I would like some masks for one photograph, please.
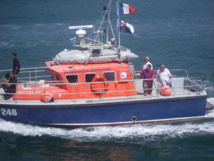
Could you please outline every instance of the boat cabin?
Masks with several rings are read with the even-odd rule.
[[[19,84],[17,90],[16,94],[13,98],[17,100],[41,100],[44,96],[48,95],[54,99],[52,100],[69,99],[86,99],[91,98],[110,97],[129,96],[136,95],[136,91],[134,82],[133,77],[131,71],[131,64],[124,62],[116,62],[97,64],[57,64],[53,61],[47,61],[46,64],[51,74],[52,80],[46,81],[41,81],[25,84]]]

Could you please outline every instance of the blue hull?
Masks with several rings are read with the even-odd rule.
[[[63,106],[55,105],[36,106],[30,105],[0,105],[1,113],[0,117],[6,120],[16,122],[32,124],[36,124],[52,126],[89,126],[112,125],[128,124],[148,122],[153,122],[179,120],[201,117],[205,116],[206,106],[206,97],[203,96],[195,98],[183,98],[158,100],[136,101],[131,100],[130,102],[112,103],[93,104],[71,105],[61,105]]]

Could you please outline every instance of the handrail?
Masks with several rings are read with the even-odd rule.
[[[36,69],[40,69],[47,68],[48,70],[47,66],[42,66],[44,67],[38,67],[24,68],[20,68],[20,74],[21,72],[21,71],[25,70]],[[11,71],[11,69],[4,69],[0,70],[0,72],[9,71]]]
[[[49,81],[45,82],[41,82],[37,81],[37,82],[16,83],[4,83],[7,84],[16,84],[16,85],[20,84],[24,86],[25,84],[27,89],[28,86],[40,87],[40,91],[43,86],[43,88],[44,92],[48,91],[47,86],[53,86],[68,85],[72,85],[72,91],[65,93],[51,93],[54,95],[72,95],[74,96],[72,100],[76,102],[77,100],[77,94],[91,94],[91,92],[83,92],[77,93],[77,88],[76,84],[85,84],[89,85],[92,83],[80,83],[82,82],[76,83],[70,83],[52,82]],[[170,96],[177,96],[185,94],[190,95],[194,93],[201,95],[199,94],[204,91],[200,90],[202,91],[191,91],[191,89],[193,89],[196,87],[200,87],[200,85],[196,84],[192,85],[189,85],[177,87],[172,87],[172,95]],[[144,89],[142,88],[143,89],[124,90],[120,90],[119,92],[130,92],[131,93],[127,96],[126,97],[130,99],[133,99],[134,96],[138,96],[142,95]],[[12,94],[16,96],[21,95],[43,95],[45,94],[39,93],[29,93],[31,94],[23,93],[8,93],[0,92],[1,95],[8,94]],[[152,97],[159,97],[161,96],[157,93],[155,92],[157,91],[156,82],[154,81],[153,89],[151,88],[153,91]],[[107,88],[102,88],[101,87],[100,92],[93,92],[99,94],[100,94],[100,100],[104,100],[106,98],[103,91]],[[119,93],[117,92],[119,91],[105,91],[106,95],[108,93]],[[137,92],[137,95],[133,95],[133,92]],[[128,81],[133,82],[133,80],[127,80],[126,82]],[[109,81],[109,83],[114,82],[116,81]],[[123,82],[125,81],[118,81],[118,83]],[[93,82],[93,84],[96,83],[101,83],[99,82]],[[17,103],[20,100],[16,100]],[[179,90],[181,91],[182,89],[182,92],[179,92]],[[33,84],[28,84],[28,83],[32,83]],[[145,79],[141,79],[142,81]]]
[[[42,67],[38,67],[24,68],[20,68],[20,71],[17,78],[18,80],[22,80],[26,79],[30,81],[32,81],[32,79],[38,80],[36,79],[40,78],[50,77],[50,72],[49,75],[38,75],[38,73],[43,73],[49,70],[46,69],[49,69],[45,66]],[[0,70],[0,75],[5,74],[7,73],[5,72],[9,72],[12,70],[10,69],[2,69],[4,70]],[[45,69],[47,70],[44,70]]]
[[[29,79],[27,80],[32,81],[32,79],[38,80],[40,78],[47,78],[51,76],[50,73],[49,73],[45,75],[39,75],[37,74],[47,72],[50,70],[46,70],[49,68],[45,66],[42,67],[37,67],[25,68],[21,68],[17,78],[19,79],[17,80],[22,80]],[[189,72],[185,69],[170,69],[171,72],[184,71],[186,75],[187,80],[189,78],[188,73]],[[3,69],[5,70],[0,70],[0,74],[2,72],[11,71],[11,69]],[[138,73],[141,71],[136,71],[133,73]],[[138,78],[138,76],[134,76],[134,78]],[[86,67],[81,67],[83,68],[81,69],[85,69]],[[93,67],[88,67],[86,68],[95,68]],[[118,64],[117,66],[119,66],[122,64]],[[40,70],[42,69],[47,69],[45,70]],[[116,65],[112,65],[112,66],[116,66]],[[77,68],[73,68],[71,69],[75,69]],[[26,75],[27,73],[28,75],[28,76]],[[173,77],[175,77],[174,74]],[[70,70],[69,68],[68,71]],[[157,71],[156,69],[155,71]]]
[[[187,80],[189,78],[188,73],[189,72],[185,69],[170,69],[170,71],[183,71],[187,74],[186,75]]]
[[[20,72],[18,76],[19,83],[15,83],[17,84],[21,84],[27,86],[33,85],[35,87],[37,86],[41,88],[42,85],[44,85],[44,91],[46,91],[46,85],[49,86],[56,86],[71,85],[71,90],[66,93],[57,93],[55,94],[67,95],[65,94],[71,95],[72,93],[74,99],[72,100],[76,101],[77,97],[77,94],[89,94],[92,92],[87,92],[77,93],[77,85],[85,84],[90,85],[90,82],[85,82],[69,83],[65,83],[61,81],[57,81],[53,80],[41,82],[37,80],[43,78],[50,78],[51,75],[46,73],[48,68],[46,67],[32,67],[30,68],[21,68]],[[179,89],[186,89],[185,92],[188,92],[189,96],[192,92],[191,89],[192,89],[196,90],[201,88],[201,86],[196,83],[190,86],[186,86],[182,85],[181,87],[172,87],[172,91],[173,91],[171,96],[175,96],[179,95]],[[132,90],[121,90],[118,92],[127,92],[131,93],[127,96],[131,100],[135,95],[133,95],[134,92],[141,93],[143,93],[143,88],[142,86],[139,90],[134,88],[136,87],[132,87],[133,83],[130,83],[130,88],[128,89],[134,89]],[[135,82],[135,86],[136,86],[136,81],[140,81],[149,80],[151,79],[140,79],[139,80],[137,76],[132,78],[134,79],[133,80],[129,80],[119,81],[118,80],[112,81],[108,81],[108,83],[112,83],[112,82],[116,83],[131,82]],[[189,80],[188,74],[187,70],[183,69],[170,69],[171,72],[184,71],[186,75],[186,79]],[[157,83],[154,79],[153,92],[153,97],[154,95],[154,90],[155,92],[155,96],[157,97],[161,96],[156,92],[157,90]],[[100,99],[104,100],[105,96],[103,92],[106,89],[101,87],[100,92],[97,92],[98,94],[100,93]],[[105,93],[116,93],[119,91],[105,91]],[[11,71],[11,69],[3,69],[5,70],[0,70],[0,72]],[[24,93],[22,93],[16,93],[13,95],[20,95]],[[36,94],[28,94],[31,95],[38,95],[38,93]],[[202,91],[194,91],[199,93]],[[4,95],[6,93],[2,92],[4,93],[0,93]],[[45,74],[40,74],[40,73],[44,73]],[[140,95],[138,94],[137,94],[138,97]],[[93,84],[95,83],[97,82],[93,82]],[[26,93],[23,94],[27,95]],[[137,72],[136,70],[135,73]]]
[[[170,72],[173,73],[173,71],[184,71],[186,75],[187,80],[189,78],[188,73],[189,72],[185,69],[170,69]],[[135,71],[134,74],[142,72],[140,71]],[[156,73],[158,70],[155,70]],[[138,76],[137,75],[137,77],[138,77]]]

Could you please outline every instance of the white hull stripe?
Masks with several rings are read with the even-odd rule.
[[[104,123],[84,123],[78,124],[80,123],[72,124],[48,124],[46,125],[57,126],[77,126],[75,127],[82,126],[103,126],[118,125],[133,124],[149,123],[163,122],[176,121],[188,120],[197,119],[203,118],[206,116],[196,116],[194,117],[188,117],[178,118],[162,119],[153,120],[137,121],[122,122],[118,122]]]

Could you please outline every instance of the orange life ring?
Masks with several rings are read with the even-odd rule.
[[[109,84],[108,79],[103,76],[96,76],[90,81],[92,82],[90,86],[93,93],[94,92],[97,94],[103,93],[108,90]]]
[[[44,91],[42,92],[41,101],[45,103],[54,102],[53,94],[51,92],[47,91]]]

